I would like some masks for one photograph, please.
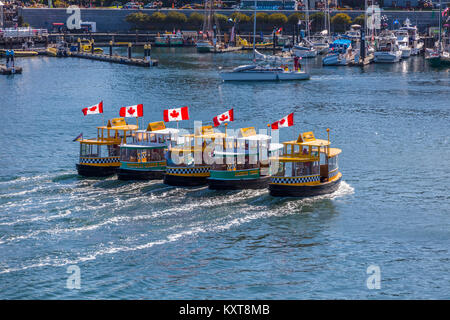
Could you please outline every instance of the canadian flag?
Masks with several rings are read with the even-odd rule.
[[[143,104],[139,104],[137,105],[129,106],[120,108],[120,110],[119,115],[122,117],[142,117],[143,115]]]
[[[95,105],[91,106],[92,107],[83,108],[82,111],[85,116],[91,114],[98,114],[103,113],[103,101],[101,101],[101,102]]]
[[[234,121],[234,114],[233,109],[231,109],[226,112],[219,115],[213,118],[214,126],[216,127],[220,125],[221,123],[225,122],[229,122]]]
[[[285,117],[273,123],[272,122],[271,128],[274,130],[285,127],[289,127],[293,125],[294,123],[294,113],[291,113]]]
[[[189,120],[189,115],[187,106],[183,107],[174,109],[170,109],[164,110],[164,112],[163,117],[165,122],[176,121],[185,120]]]

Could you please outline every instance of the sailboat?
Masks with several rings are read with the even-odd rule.
[[[442,8],[440,0],[439,25],[439,36],[437,46],[434,50],[432,49],[427,49],[425,56],[426,61],[428,62],[430,66],[435,67],[450,67],[450,43],[447,35],[447,38],[442,36],[442,20],[441,22],[442,14]]]
[[[309,9],[308,2],[310,1],[306,1],[306,29],[307,31],[306,38],[302,39],[302,41],[298,44],[293,47],[293,52],[295,56],[303,58],[313,58],[317,56],[318,52],[314,46],[314,44],[309,40],[310,38],[309,14]]]
[[[210,0],[211,1],[205,1],[205,10],[203,26],[202,34],[202,38],[197,41],[196,45],[198,53],[206,53],[213,52],[215,49],[217,44],[218,30],[217,25],[218,27],[218,22],[214,13],[213,5],[214,7],[214,1]]]
[[[259,66],[255,64],[238,66],[230,71],[221,71],[220,75],[223,81],[272,81],[295,80],[305,80],[310,78],[310,75],[302,70],[301,69],[297,58],[294,62],[294,70],[291,70],[286,67],[281,67]],[[255,0],[254,7],[254,15],[253,46],[253,61],[256,62],[256,58],[257,52],[255,47],[256,41],[256,14],[257,2]]]

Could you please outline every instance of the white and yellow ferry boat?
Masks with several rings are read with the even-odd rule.
[[[171,141],[177,141],[179,130],[172,128],[166,128],[163,121],[149,123],[146,130],[138,130],[133,133],[131,144],[122,144],[120,147],[120,167],[117,172],[119,180],[142,180],[163,179],[166,169],[166,163],[165,154]]]
[[[209,189],[220,190],[259,189],[267,188],[269,183],[271,173],[271,169],[269,157],[279,150],[283,148],[283,145],[276,143],[271,143],[272,136],[261,134],[257,134],[254,127],[240,129],[237,136],[233,137],[227,136],[223,145],[217,144],[214,150],[214,159],[208,180]]]
[[[126,144],[127,137],[131,137],[131,133],[139,128],[137,125],[128,125],[124,118],[115,118],[108,121],[107,125],[97,127],[97,138],[91,139],[84,139],[78,140],[80,143],[80,151],[79,162],[76,166],[79,175],[86,176],[107,176],[115,174],[120,165],[120,144]]]
[[[269,186],[269,191],[272,196],[307,197],[331,193],[337,190],[341,182],[342,176],[338,166],[338,156],[341,152],[340,148],[330,148],[329,129],[327,129],[328,135],[328,140],[315,139],[313,132],[306,132],[299,135],[298,139],[293,141],[283,142],[283,154],[278,159],[278,172],[271,176]]]
[[[216,139],[222,139],[226,136],[224,133],[214,132],[213,126],[204,126],[197,129],[195,133],[182,136],[184,142],[169,148],[167,155],[167,164],[166,173],[164,177],[164,183],[168,185],[177,186],[197,186],[207,184],[207,179],[210,175],[210,171],[212,160],[212,153],[214,149]]]

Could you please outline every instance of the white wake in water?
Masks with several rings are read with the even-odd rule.
[[[93,260],[105,255],[112,255],[123,252],[128,252],[148,249],[154,246],[168,244],[189,237],[194,237],[204,233],[220,233],[232,228],[237,227],[255,220],[270,217],[296,214],[302,205],[310,205],[316,201],[327,199],[331,200],[355,193],[353,188],[343,180],[338,190],[331,194],[308,198],[287,200],[268,210],[268,206],[279,200],[269,196],[267,190],[247,190],[236,193],[215,194],[205,199],[210,191],[203,189],[172,189],[171,194],[174,198],[180,198],[180,193],[184,194],[185,200],[189,193],[198,194],[202,197],[200,203],[195,203],[196,197],[188,199],[192,202],[187,204],[186,208],[171,208],[158,211],[148,215],[128,216],[117,216],[99,223],[82,227],[62,229],[42,230],[20,237],[35,236],[42,233],[60,234],[58,233],[92,231],[107,225],[118,225],[152,219],[166,215],[177,215],[181,212],[196,210],[200,207],[206,209],[223,205],[227,206],[238,203],[239,207],[231,209],[237,212],[227,214],[220,218],[210,221],[199,221],[190,223],[188,229],[175,231],[169,234],[162,239],[149,241],[145,243],[132,245],[112,245],[104,248],[105,244],[99,243],[100,249],[90,253],[80,253],[79,257],[73,259],[63,258],[54,258],[50,256],[38,258],[38,262],[16,267],[4,267],[0,274],[25,270],[33,268],[48,267],[61,267],[67,265],[80,263]],[[169,228],[170,230],[186,226],[186,222],[182,222]],[[159,196],[167,196],[166,192]],[[148,198],[148,200],[154,201],[155,199]],[[134,238],[130,237],[123,242]],[[17,239],[7,239],[12,241]]]

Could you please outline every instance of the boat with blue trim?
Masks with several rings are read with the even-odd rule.
[[[214,150],[216,139],[223,139],[226,135],[220,132],[215,132],[212,126],[204,126],[196,129],[195,133],[182,136],[183,141],[171,144],[166,155],[167,164],[166,173],[164,177],[164,183],[173,186],[198,186],[207,184],[207,179],[210,175],[210,170],[212,161],[211,156]]]
[[[120,160],[119,153],[121,144],[126,144],[127,137],[130,137],[132,132],[138,129],[138,125],[131,125],[127,124],[124,118],[115,118],[108,121],[107,125],[97,127],[97,137],[93,139],[86,139],[82,138],[79,140],[80,144],[80,151],[79,162],[76,166],[79,175],[86,176],[101,177],[115,174],[120,165]]]
[[[132,140],[130,144],[122,144],[120,147],[120,167],[117,172],[119,180],[144,180],[163,179],[166,168],[166,163],[165,154],[169,145],[172,140],[176,140],[179,130],[172,128],[166,128],[163,121],[149,123],[146,130],[136,130],[132,135]]]
[[[338,166],[338,157],[342,149],[330,148],[329,129],[327,129],[328,135],[328,140],[316,139],[313,132],[305,132],[299,135],[298,140],[283,142],[283,154],[275,160],[278,160],[278,165],[277,172],[270,177],[269,190],[272,196],[293,197],[308,197],[332,193],[337,190],[341,182],[342,176]]]
[[[240,129],[236,137],[227,136],[224,140],[224,144],[216,144],[213,156],[214,161],[210,171],[210,177],[207,179],[209,188],[215,190],[263,189],[268,187],[271,172],[270,157],[278,150],[282,149],[283,145],[271,142],[272,137],[264,134],[257,134],[254,127]]]

